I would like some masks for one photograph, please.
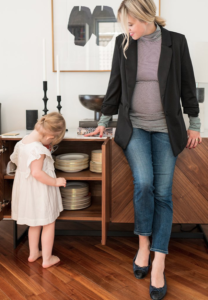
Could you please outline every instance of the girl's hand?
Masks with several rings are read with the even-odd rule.
[[[188,149],[195,148],[198,144],[202,143],[202,139],[200,135],[200,132],[192,130],[187,130],[188,141],[187,142],[186,148],[190,148]]]
[[[95,130],[95,131],[85,135],[84,136],[88,137],[86,136],[91,136],[95,135],[100,134],[100,137],[104,136],[103,135],[103,131],[104,133],[105,126],[98,126]]]
[[[56,187],[60,187],[61,186],[66,187],[66,179],[64,178],[56,178],[55,181],[55,185]]]

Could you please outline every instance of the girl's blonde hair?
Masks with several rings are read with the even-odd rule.
[[[66,125],[65,120],[61,114],[57,112],[53,112],[44,116],[40,119],[39,119],[35,125],[35,130],[36,130],[42,134],[45,135],[47,134],[55,136],[53,140],[52,145],[54,145],[60,143],[64,136],[66,131]]]
[[[125,53],[129,46],[129,38],[128,19],[128,15],[131,15],[132,17],[141,21],[148,22],[155,22],[160,25],[164,27],[166,24],[165,20],[159,16],[156,16],[156,6],[153,0],[123,0],[118,10],[117,18],[121,25],[124,32],[124,38],[122,44],[124,56],[127,58],[125,54]]]

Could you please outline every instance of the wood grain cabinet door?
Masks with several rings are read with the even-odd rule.
[[[208,138],[204,138],[202,144],[198,145],[195,149],[184,149],[182,153],[178,156],[174,173],[172,194],[173,204],[173,223],[182,223],[186,224],[190,223],[195,224],[208,224]],[[112,166],[111,213],[111,221],[119,223],[134,223],[133,194],[133,180],[132,173],[122,149],[112,140],[112,160],[111,162]]]
[[[208,224],[208,138],[203,138],[202,144],[198,145],[195,149],[184,149],[177,159],[174,176],[172,194],[173,192],[173,223],[183,223],[204,224]]]
[[[112,172],[111,177],[111,222],[120,223],[134,223],[134,218],[133,197],[133,188],[134,190],[133,182],[133,178],[131,170],[122,149],[115,143],[112,138],[111,164],[111,168]]]

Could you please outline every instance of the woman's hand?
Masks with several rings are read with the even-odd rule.
[[[91,136],[100,134],[100,137],[104,136],[103,135],[104,129],[105,131],[105,126],[98,126],[95,130],[95,131],[85,135],[84,136],[88,137],[86,136]]]
[[[192,149],[190,148],[195,148],[198,144],[202,143],[202,139],[200,135],[200,132],[192,130],[187,130],[187,135],[188,139],[186,147],[187,148]]]

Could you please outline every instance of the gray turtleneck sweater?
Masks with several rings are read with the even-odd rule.
[[[132,99],[129,113],[130,119],[134,128],[140,128],[149,131],[164,132],[168,133],[168,130],[160,96],[159,84],[157,74],[160,54],[161,52],[161,30],[158,24],[156,30],[152,34],[140,37],[137,41],[138,56],[137,67],[137,74],[136,83]],[[200,119],[197,117],[190,117],[190,124],[189,129],[192,130],[200,131]],[[106,116],[102,115],[100,121],[98,122],[98,126],[103,126],[107,127],[111,116]]]

